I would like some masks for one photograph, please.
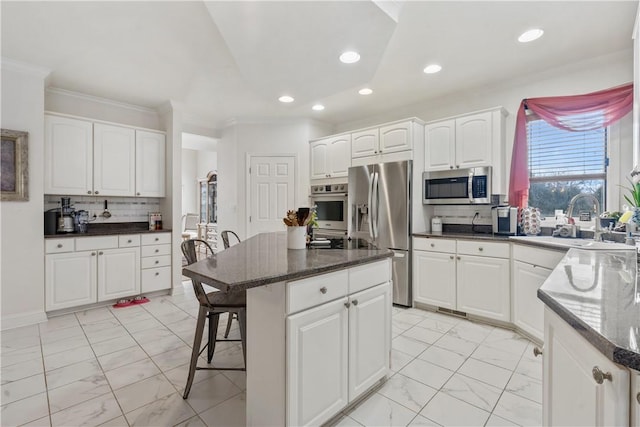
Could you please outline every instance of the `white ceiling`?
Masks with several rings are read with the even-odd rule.
[[[318,2],[185,2],[181,1],[135,2],[1,2],[2,56],[51,69],[50,86],[153,108],[169,100],[180,101],[191,116],[205,118],[208,125],[216,128],[235,118],[313,117],[334,124],[365,118],[394,108],[465,91],[586,59],[630,48],[637,1],[554,1],[441,2],[425,1],[394,3],[399,9],[398,24],[371,1]],[[517,35],[533,26],[545,29],[544,38],[526,45],[516,42]],[[338,62],[338,55],[345,49],[358,49],[363,57],[359,64],[347,65]],[[421,70],[432,61],[443,65],[443,72],[426,76]],[[293,104],[280,104],[276,98],[285,93],[297,98]],[[363,98],[356,90],[369,85],[375,93]],[[323,112],[313,112],[310,107],[318,101],[327,107]]]

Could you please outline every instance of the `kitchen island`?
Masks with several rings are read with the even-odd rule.
[[[629,251],[614,251],[571,249],[554,270],[538,291],[538,295],[545,305],[544,322],[543,425],[640,425],[640,290],[638,286],[637,253],[632,247]]]
[[[253,237],[215,255],[184,268],[183,274],[225,292],[247,291],[247,382],[246,403],[247,425],[319,425],[333,417],[377,384],[388,373],[391,333],[391,252],[355,242],[345,241],[343,249],[313,249],[293,250],[287,249],[286,233],[265,233]]]

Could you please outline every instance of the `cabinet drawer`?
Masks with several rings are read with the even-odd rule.
[[[118,236],[119,246],[120,248],[127,247],[133,247],[140,246],[140,235],[136,234],[132,235],[124,235]]]
[[[163,255],[161,256],[146,257],[141,259],[141,267],[144,269],[169,266],[171,265],[171,255]]]
[[[166,267],[161,267],[142,270],[141,277],[141,293],[149,292],[171,288],[171,266]]]
[[[388,259],[375,263],[367,264],[349,269],[349,294],[360,291],[386,282],[390,279],[390,268]]]
[[[118,236],[100,236],[102,237],[80,238],[76,238],[75,247],[75,251],[80,251],[100,249],[105,249],[118,248]]]
[[[157,233],[141,234],[141,245],[171,244],[171,233],[167,232],[163,233]]]
[[[170,255],[171,251],[171,244],[160,244],[162,245],[141,246],[141,256],[144,257],[156,256],[165,255]]]
[[[70,252],[74,251],[74,240],[76,239],[70,238],[63,239],[45,239],[45,253],[49,254],[50,253],[57,253]]]
[[[481,241],[476,241],[458,240],[457,245],[457,250],[458,254],[472,255],[485,256],[499,258],[509,258],[509,243],[504,243]]]
[[[334,272],[301,280],[287,283],[287,313],[289,314],[327,302],[348,294],[348,287],[349,275],[347,270]]]
[[[414,238],[414,249],[419,250],[438,251],[436,252],[455,253],[456,251],[456,240],[452,239],[426,238]]]
[[[520,245],[514,244],[513,249],[513,256],[514,260],[521,261],[525,263],[544,267],[550,269],[554,269],[565,255],[566,251],[560,251],[549,249],[542,249],[524,245]]]

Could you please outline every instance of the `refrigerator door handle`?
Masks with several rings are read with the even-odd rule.
[[[474,203],[473,190],[473,182],[474,174],[473,169],[470,169],[469,172],[468,182],[468,186],[467,190],[468,192],[468,196],[470,203]]]
[[[375,208],[374,214],[375,218],[373,221],[373,235],[374,239],[378,239],[378,230],[379,208],[379,176],[378,172],[374,172],[374,180],[373,187],[375,192],[374,197],[374,201],[373,201]]]
[[[372,199],[373,191],[374,173],[370,173],[370,178],[368,192],[368,222],[369,234],[372,239],[374,238],[373,221],[373,210]]]

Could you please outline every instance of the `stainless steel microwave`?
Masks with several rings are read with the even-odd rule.
[[[492,172],[491,167],[478,167],[474,168],[458,169],[444,171],[428,172],[423,172],[423,204],[446,205],[477,204],[490,204],[492,191],[491,186],[491,178]]]

